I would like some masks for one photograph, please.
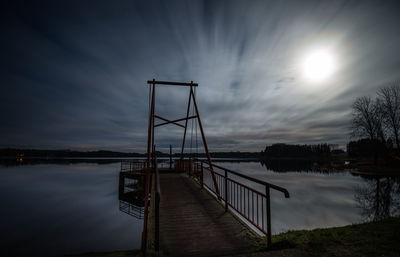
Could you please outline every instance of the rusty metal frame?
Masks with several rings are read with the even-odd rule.
[[[154,79],[147,81],[151,91],[151,104],[149,118],[148,130],[147,153],[146,178],[145,201],[144,223],[142,235],[142,249],[146,249],[148,215],[149,193],[152,166],[151,165],[152,150],[154,153],[154,128],[165,125],[172,124],[184,128],[184,132],[181,151],[182,159],[184,150],[187,130],[188,120],[196,118],[198,122],[201,133],[203,144],[212,176],[213,182],[216,190],[216,194],[221,201],[219,189],[214,172],[213,166],[208,148],[201,121],[193,88],[198,86],[198,84],[191,81],[190,83],[182,82],[177,82],[157,81]],[[155,114],[155,93],[156,85],[185,86],[190,87],[189,97],[188,101],[186,117],[174,120],[170,120]],[[196,115],[189,116],[192,98]],[[155,118],[165,121],[163,123],[155,124]],[[185,126],[177,122],[181,121],[185,121]]]
[[[179,126],[183,128],[185,128],[185,126],[181,124],[177,123],[177,122],[190,119],[197,118],[196,114],[195,116],[185,117],[187,118],[182,118],[174,120],[169,120],[158,115],[154,115],[156,119],[157,118],[166,121],[163,123],[155,124],[154,127],[163,126],[163,125],[172,124]]]
[[[151,154],[154,144],[154,126],[155,92],[155,85],[154,85],[150,88],[151,92],[151,104],[149,117],[148,134],[147,151],[146,174],[145,198],[145,203],[144,218],[142,236],[142,250],[145,251],[147,246],[147,236],[148,228],[147,230],[148,222],[148,210],[150,187],[150,179],[151,173],[150,175],[151,167]]]
[[[180,86],[184,86],[197,87],[198,85],[196,82],[195,84],[192,80],[190,83],[184,82],[177,82],[161,81],[155,81],[155,79],[151,80],[148,80],[147,83],[155,85],[156,84],[161,85],[165,85]]]

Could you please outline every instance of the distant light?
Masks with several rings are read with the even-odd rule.
[[[332,55],[327,51],[320,50],[313,52],[306,57],[304,61],[304,74],[307,79],[314,82],[320,82],[329,78],[332,74],[334,70],[334,59]]]

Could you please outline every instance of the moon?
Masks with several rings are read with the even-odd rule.
[[[305,57],[303,65],[303,70],[305,78],[313,82],[319,82],[326,81],[333,74],[335,66],[333,55],[329,51],[319,50],[318,51],[314,51],[310,53]]]

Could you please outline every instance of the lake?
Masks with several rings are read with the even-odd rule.
[[[136,249],[140,248],[140,242],[143,220],[125,210],[125,202],[119,200],[119,174],[120,162],[103,164],[91,163],[23,165],[17,166],[0,166],[0,195],[2,206],[0,214],[0,220],[2,231],[0,245],[4,256],[12,256],[61,255],[77,253]],[[280,192],[272,192],[271,204],[272,214],[272,230],[273,234],[290,230],[319,228],[348,225],[399,213],[399,198],[400,187],[398,179],[383,177],[364,177],[347,172],[327,173],[313,172],[303,168],[274,171],[259,162],[220,162],[219,165],[286,188],[290,193],[290,198],[286,200]]]
[[[256,162],[227,163],[220,165],[258,179],[286,188],[290,194],[290,198],[284,198],[283,193],[271,190],[272,232],[274,234],[291,230],[322,228],[341,226],[368,221],[394,215],[398,215],[400,211],[400,184],[398,178],[370,176],[362,176],[348,172],[318,172],[307,170],[292,171],[292,165],[288,165],[288,170],[277,172]],[[262,193],[264,188],[258,188]],[[254,184],[253,188],[258,186]]]
[[[119,163],[101,165],[88,163],[80,163],[69,165],[43,164],[6,167],[0,167],[0,195],[2,206],[0,214],[1,232],[0,246],[3,256],[26,256],[49,255],[60,255],[93,251],[106,251],[136,249],[140,248],[140,241],[143,221],[135,218],[119,210],[118,189]]]

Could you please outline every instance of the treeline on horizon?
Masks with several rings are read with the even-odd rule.
[[[75,158],[86,157],[90,158],[97,157],[144,157],[146,154],[134,153],[128,153],[109,151],[105,150],[91,151],[85,151],[63,150],[51,150],[29,149],[21,149],[9,148],[0,149],[0,157],[6,158],[25,157],[30,158],[28,157],[35,158]]]
[[[387,158],[391,154],[395,154],[396,150],[393,146],[392,142],[390,141],[383,142],[379,140],[372,140],[368,138],[362,138],[362,139],[351,141],[347,144],[347,153],[349,157],[368,159],[379,158]]]
[[[268,157],[275,158],[306,158],[324,156],[328,156],[333,153],[342,153],[342,150],[333,150],[334,146],[326,144],[302,145],[297,145],[278,143],[270,146],[266,146],[265,150],[258,152],[243,152],[239,151],[221,152],[210,152],[211,157],[216,158],[227,158],[250,159],[256,159]],[[127,153],[104,150],[92,151],[57,150],[24,149],[6,148],[0,150],[0,158],[45,158],[49,159],[54,158],[95,158],[118,157],[122,158],[147,157],[147,153]],[[206,153],[185,153],[182,155],[186,158],[192,157],[205,158]],[[157,151],[157,157],[170,157],[169,153]],[[181,153],[174,153],[171,157],[181,157]]]
[[[58,150],[25,149],[5,148],[0,150],[0,157],[5,158],[21,158],[19,157],[28,158],[94,158],[99,157],[103,158],[108,157],[119,157],[123,158],[142,157],[147,157],[147,153],[128,153],[112,151],[105,150],[91,151]],[[210,155],[215,158],[259,158],[261,153],[257,152],[242,152],[238,151],[234,152],[211,152]],[[184,157],[197,157],[201,158],[206,157],[205,153],[184,153]],[[170,157],[169,153],[165,153],[157,151],[157,157]],[[181,157],[181,153],[175,153],[171,156],[176,157]]]
[[[277,143],[266,147],[261,153],[262,158],[301,158],[306,159],[313,158],[328,157],[332,154],[344,153],[344,150],[336,149],[336,145],[330,145],[326,143],[318,144],[313,144],[295,145],[291,144]]]

